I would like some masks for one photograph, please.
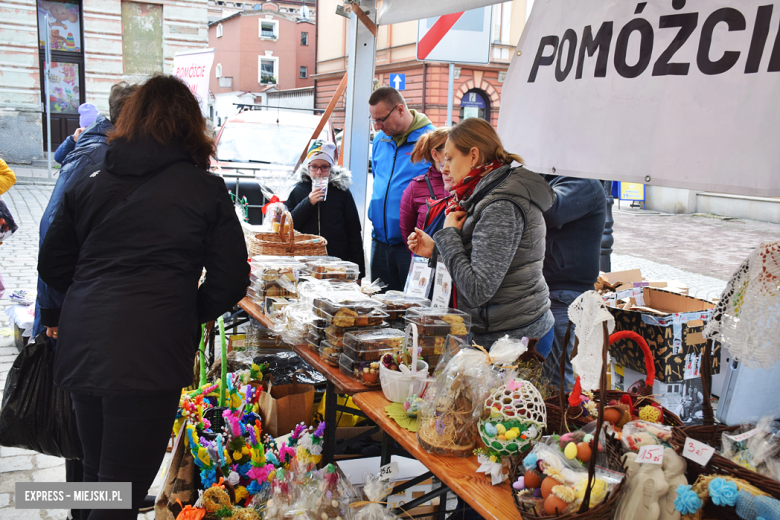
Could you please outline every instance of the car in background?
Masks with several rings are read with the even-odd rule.
[[[293,170],[301,155],[309,144],[313,133],[320,121],[321,116],[290,110],[249,110],[245,109],[236,115],[228,117],[223,123],[216,137],[216,159],[212,158],[212,170],[224,177],[229,190],[240,198],[246,196],[249,207],[249,223],[259,225],[262,221],[261,206],[267,202],[267,193],[275,194],[282,200],[286,199],[297,180]],[[328,121],[317,138],[332,142],[336,141],[332,123]],[[267,190],[264,194],[260,185]]]

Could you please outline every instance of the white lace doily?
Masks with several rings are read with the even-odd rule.
[[[780,275],[780,241],[762,243],[742,264],[732,276],[704,330],[704,337],[719,341],[728,348],[733,358],[750,368],[771,368],[780,358]]]
[[[568,309],[569,319],[576,325],[575,333],[578,340],[577,354],[571,361],[574,372],[580,377],[582,390],[591,391],[598,389],[602,368],[602,353],[604,344],[603,325],[606,321],[610,335],[614,331],[615,325],[614,318],[610,313],[605,304],[602,297],[595,291],[589,291],[584,293],[572,302]]]

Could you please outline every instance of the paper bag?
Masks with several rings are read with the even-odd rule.
[[[269,375],[268,390],[260,395],[259,402],[263,431],[274,437],[285,435],[293,431],[296,425],[303,422],[307,424],[311,421],[314,397],[314,385],[298,383],[296,373],[307,373],[299,369],[293,375],[293,384],[273,386],[273,376]]]
[[[191,452],[186,446],[186,428],[182,427],[177,435],[172,452],[172,457],[163,479],[163,483],[155,501],[155,520],[175,520],[182,507],[177,503],[177,498],[183,505],[194,504],[198,497],[198,471]]]

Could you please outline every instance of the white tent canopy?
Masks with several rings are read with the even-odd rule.
[[[600,0],[537,0],[503,85],[498,129],[507,150],[520,154],[530,168],[543,173],[625,181],[682,188],[769,197],[780,197],[780,0],[734,0],[625,2]]]
[[[378,25],[386,25],[434,17],[473,9],[502,2],[494,0],[384,0],[379,13]]]

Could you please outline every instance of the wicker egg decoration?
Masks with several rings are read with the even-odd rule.
[[[490,416],[479,423],[479,433],[485,445],[504,456],[516,454],[531,442],[537,440],[541,437],[546,426],[546,409],[542,395],[529,381],[521,380],[513,380],[491,393],[485,402],[485,408],[490,410]],[[507,435],[513,428],[515,433]],[[503,431],[507,432],[500,435],[498,433]]]

